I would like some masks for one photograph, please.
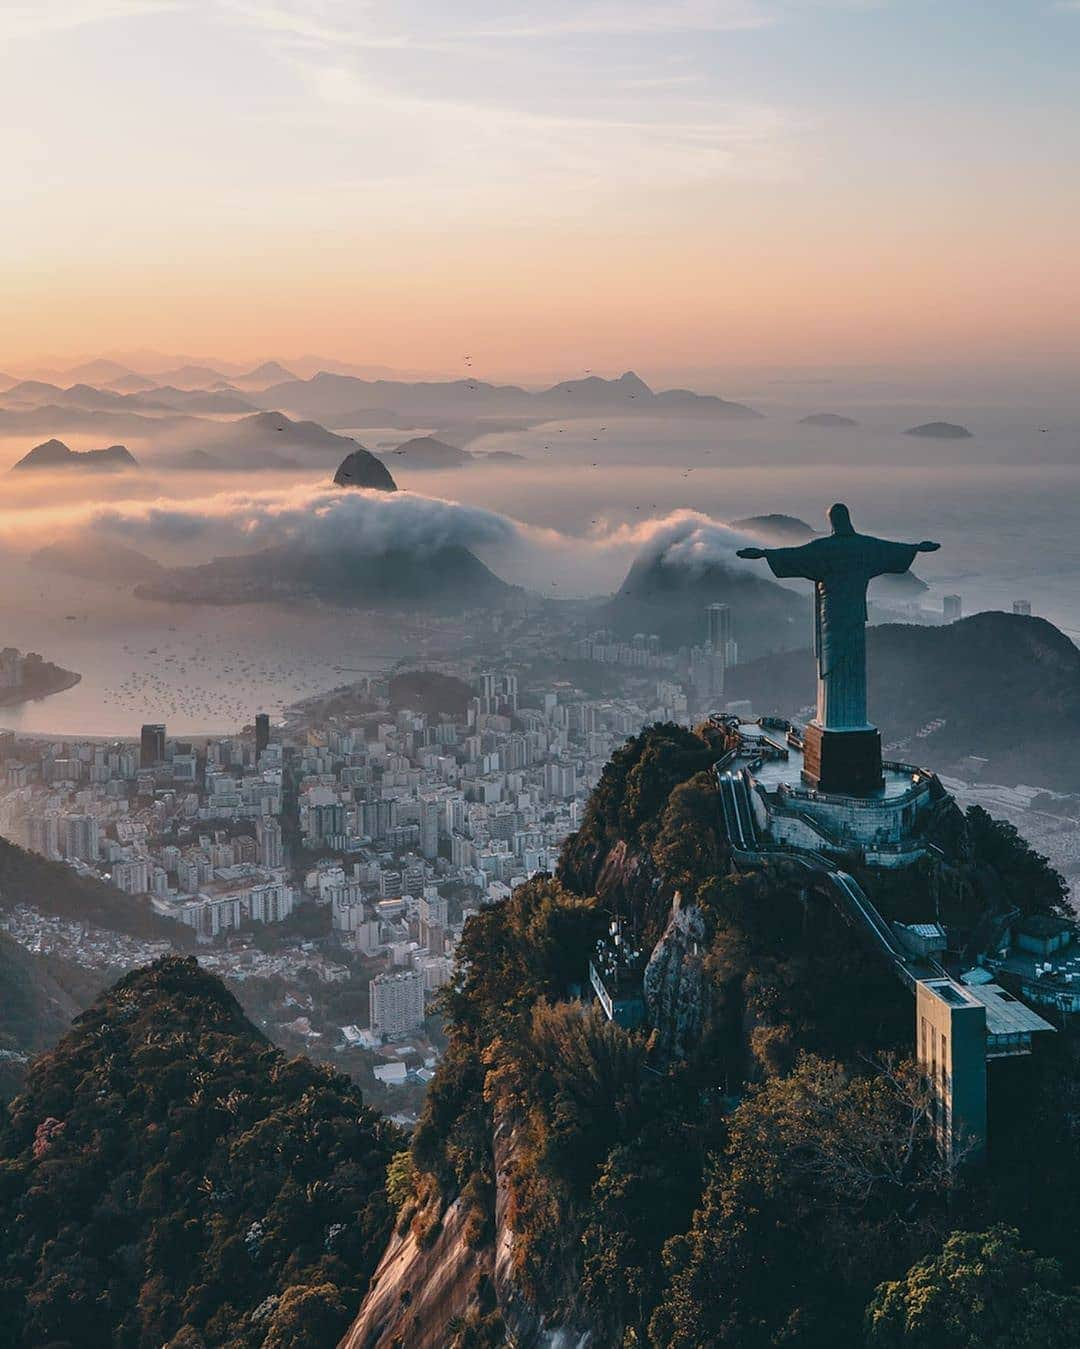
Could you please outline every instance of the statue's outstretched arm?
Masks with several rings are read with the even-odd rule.
[[[916,551],[921,552],[931,552],[939,550],[941,545],[936,542],[925,540],[915,545]]]
[[[767,550],[756,547],[748,547],[737,550],[737,556],[744,559],[755,560],[766,557]]]

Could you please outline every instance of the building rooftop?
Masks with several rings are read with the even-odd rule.
[[[1065,918],[1045,915],[1034,914],[1024,917],[1015,924],[1016,932],[1037,937],[1054,937],[1066,931],[1073,931],[1074,924]]]
[[[1055,1030],[1054,1026],[1036,1013],[1024,1002],[994,982],[970,986],[966,990],[967,994],[986,1007],[988,1037],[1022,1035]]]
[[[938,923],[917,923],[902,925],[915,935],[929,940],[933,939],[944,938],[946,934],[944,928]]]

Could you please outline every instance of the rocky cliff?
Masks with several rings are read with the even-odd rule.
[[[700,1041],[711,1007],[711,988],[704,969],[704,957],[708,935],[705,917],[697,904],[684,904],[680,895],[676,893],[667,927],[653,950],[644,974],[644,992],[651,1025],[656,1028],[660,1044],[666,1054],[681,1058],[686,1057]]]

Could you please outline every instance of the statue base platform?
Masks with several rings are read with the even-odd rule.
[[[825,729],[813,722],[805,727],[803,741],[803,758],[802,781],[808,786],[822,793],[844,796],[865,797],[881,791],[884,786],[880,733],[877,729],[843,731]]]

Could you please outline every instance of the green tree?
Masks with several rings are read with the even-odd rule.
[[[671,1283],[650,1324],[651,1342],[659,1349],[694,1349],[722,1345],[759,1349],[788,1340],[806,1347],[850,1344],[857,1336],[863,1308],[883,1269],[924,1249],[950,1178],[943,1170],[930,1134],[925,1088],[913,1065],[888,1065],[880,1071],[855,1076],[836,1063],[804,1055],[790,1076],[773,1078],[749,1096],[729,1117],[729,1145],[710,1167],[699,1208],[688,1233],[669,1242],[664,1254]]]
[[[242,1349],[262,1347],[271,1314],[284,1320],[300,1302],[310,1323],[323,1327],[321,1343],[334,1343],[363,1294],[393,1220],[385,1193],[386,1165],[404,1140],[398,1130],[368,1109],[350,1080],[301,1058],[289,1060],[254,1028],[222,984],[192,960],[173,957],[127,975],[85,1012],[55,1049],[33,1062],[23,1091],[0,1118],[0,1323],[4,1345],[214,1345]]]
[[[270,1319],[261,1349],[323,1349],[338,1342],[348,1325],[348,1313],[339,1289],[331,1282],[308,1286],[293,1286],[285,1290]]]
[[[398,1212],[414,1198],[416,1189],[416,1170],[411,1153],[407,1148],[394,1154],[387,1168],[387,1195],[392,1207]]]
[[[999,1224],[984,1232],[952,1232],[938,1255],[925,1258],[910,1269],[903,1279],[880,1284],[866,1312],[866,1341],[870,1349],[936,1349],[946,1345],[953,1349],[1071,1349],[1080,1339],[1080,1289],[1067,1285],[1059,1261],[1043,1258],[1021,1246],[1019,1230]]]
[[[1009,902],[1025,913],[1069,913],[1068,886],[1046,857],[1034,851],[1011,823],[991,817],[982,807],[975,805],[968,809],[966,816],[971,849],[976,862],[993,868],[1001,882]]]

